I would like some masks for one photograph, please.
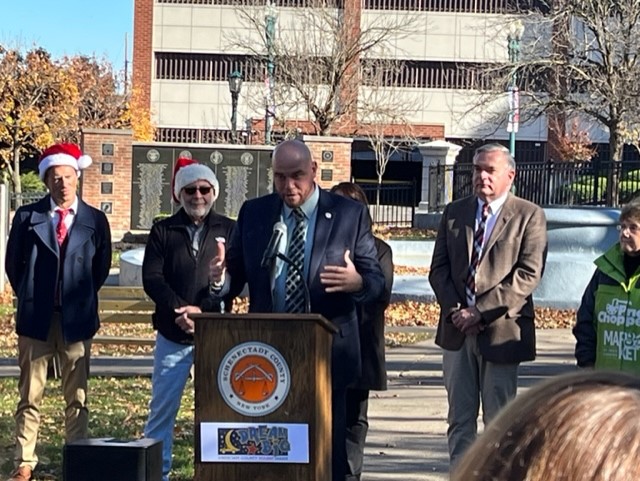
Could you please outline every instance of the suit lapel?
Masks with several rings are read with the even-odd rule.
[[[76,213],[72,228],[69,232],[66,250],[67,254],[71,253],[82,246],[93,235],[95,228],[93,221],[93,218],[87,205],[78,198],[78,212]]]
[[[31,224],[35,233],[36,233],[41,240],[52,252],[57,258],[59,255],[59,248],[52,226],[50,211],[50,196],[48,195],[38,202],[35,209],[31,215]]]
[[[463,211],[461,216],[462,224],[465,230],[466,248],[467,257],[464,263],[468,266],[470,264],[473,247],[476,219],[476,214],[478,206],[476,197],[471,195],[467,203],[463,204]]]
[[[318,187],[320,190],[316,220],[315,231],[310,259],[309,282],[314,279],[323,261],[324,256],[329,240],[335,217],[334,206],[331,196]]]

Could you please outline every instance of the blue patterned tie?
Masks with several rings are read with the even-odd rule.
[[[468,305],[475,305],[476,284],[475,279],[483,247],[486,224],[490,207],[485,202],[482,207],[482,215],[475,232],[471,260],[465,284],[465,288]]]
[[[299,271],[291,266],[288,267],[285,285],[285,311],[288,313],[303,313],[305,310],[305,304],[303,280],[299,272],[303,272],[304,264],[305,228],[305,218],[304,214],[300,208],[296,208],[291,212],[295,218],[296,222],[288,249],[287,256],[299,270]]]

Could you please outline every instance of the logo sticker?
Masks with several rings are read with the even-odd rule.
[[[290,371],[285,359],[276,349],[267,344],[259,342],[247,342],[236,346],[229,350],[223,359],[218,371],[218,385],[222,396],[226,403],[235,411],[241,414],[254,417],[268,414],[274,411],[283,403],[287,396],[290,388]]]

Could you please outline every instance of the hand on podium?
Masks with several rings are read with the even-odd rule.
[[[188,334],[194,334],[194,320],[188,317],[189,314],[198,314],[202,312],[199,306],[187,305],[175,309],[175,312],[180,315],[175,319],[176,324],[184,331]]]

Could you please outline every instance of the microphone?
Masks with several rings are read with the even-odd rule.
[[[274,224],[273,231],[272,235],[265,251],[261,263],[261,268],[269,268],[274,260],[277,256],[279,252],[279,248],[281,240],[284,236],[286,239],[287,231],[287,225],[283,222],[279,221]]]

